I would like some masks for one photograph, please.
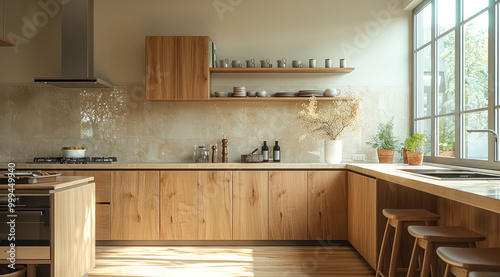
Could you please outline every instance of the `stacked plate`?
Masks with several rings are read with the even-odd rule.
[[[301,97],[310,97],[314,96],[317,97],[322,97],[324,93],[324,91],[320,90],[300,90],[298,96]]]
[[[233,87],[233,97],[246,97],[246,87],[244,86],[236,86],[238,87]]]
[[[297,93],[295,92],[278,92],[273,95],[275,97],[293,97],[297,96]]]

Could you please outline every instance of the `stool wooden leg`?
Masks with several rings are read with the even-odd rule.
[[[451,265],[447,264],[446,265],[445,271],[443,277],[450,277],[450,266]]]
[[[414,277],[417,264],[417,260],[419,260],[419,258],[421,250],[420,246],[418,244],[418,239],[415,239],[415,242],[412,254],[408,271],[407,277]]]
[[[433,243],[427,242],[426,245],[425,249],[424,258],[421,274],[420,276],[423,277],[429,277],[430,271],[430,267],[432,260],[433,254],[433,250],[434,248]]]
[[[399,251],[401,242],[401,238],[403,231],[403,223],[402,221],[398,222],[395,232],[394,239],[394,240],[390,264],[388,277],[395,277],[396,273],[397,259],[399,255]]]
[[[30,277],[36,277],[36,264],[28,264],[27,267],[27,275],[25,276]]]
[[[382,271],[383,263],[383,257],[385,253],[389,240],[389,232],[390,228],[389,219],[386,226],[384,235],[380,251],[379,258],[377,265],[376,277],[381,276],[380,272]]]

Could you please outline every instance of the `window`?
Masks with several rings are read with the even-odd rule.
[[[494,136],[487,132],[467,132],[471,130],[491,130],[500,131],[500,90],[497,83],[500,78],[498,67],[500,62],[498,46],[500,41],[500,1],[480,0],[426,0],[414,10],[413,79],[413,131],[427,134],[428,142],[425,151],[425,161],[498,169],[500,153],[499,148],[495,154],[495,143]]]

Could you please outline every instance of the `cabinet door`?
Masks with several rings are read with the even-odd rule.
[[[347,171],[314,171],[308,173],[308,240],[347,240]]]
[[[269,203],[268,198],[268,171],[233,171],[233,240],[268,240],[268,207]]]
[[[172,36],[146,36],[146,100],[173,100],[177,99],[177,93],[178,89],[177,76],[178,57],[177,52],[177,38]]]
[[[108,204],[97,204],[96,207],[95,217],[96,219],[96,240],[110,240],[110,205]]]
[[[66,176],[94,176],[94,181],[96,185],[96,203],[110,203],[110,171],[96,171],[80,170],[78,171],[58,171],[61,175]]]
[[[376,238],[376,220],[377,216],[376,211],[376,179],[363,176],[355,173],[349,172],[348,175],[348,240],[373,268],[375,268],[377,259]]]
[[[111,240],[159,240],[159,171],[113,171],[111,174]]]
[[[232,192],[231,175],[231,171],[199,171],[198,174],[198,230],[199,240],[232,240],[232,203],[231,198]]]
[[[269,174],[269,240],[307,240],[307,172],[303,171],[271,171]]]
[[[209,59],[208,55],[209,47],[209,38],[205,36],[183,36],[178,38],[178,57],[179,61],[178,68],[178,100],[208,100],[210,93],[210,86]]]
[[[197,222],[197,171],[162,171],[160,177],[160,239],[165,240],[196,240],[198,231]]]

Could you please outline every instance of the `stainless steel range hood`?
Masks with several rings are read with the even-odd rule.
[[[62,13],[62,77],[56,77],[35,78],[34,81],[38,83],[43,83],[63,88],[107,88],[112,87],[112,84],[94,76],[94,39],[93,0],[71,0],[64,4],[61,9]]]

